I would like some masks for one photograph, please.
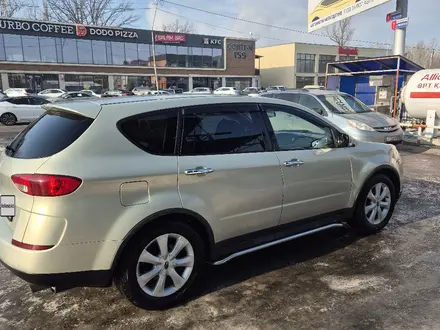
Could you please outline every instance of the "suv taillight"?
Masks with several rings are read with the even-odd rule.
[[[16,174],[11,177],[12,181],[19,190],[24,193],[32,196],[51,197],[62,196],[67,195],[73,192],[81,185],[82,181],[81,179],[73,177],[56,175],[36,174]]]

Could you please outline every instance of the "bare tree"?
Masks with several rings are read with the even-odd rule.
[[[351,18],[348,18],[335,23],[330,27],[326,28],[325,34],[328,38],[339,46],[347,46],[350,41],[351,41],[353,37],[355,32],[355,28],[353,28],[351,22]]]
[[[195,28],[193,24],[187,21],[183,23],[181,23],[177,18],[174,22],[167,24],[163,24],[162,27],[162,31],[180,33],[194,33],[196,29]]]
[[[29,7],[28,2],[25,0],[3,0],[1,1],[0,12],[0,17],[15,17],[23,8],[28,7]]]
[[[134,14],[135,10],[131,2],[127,1],[120,2],[115,0],[46,0],[47,10],[47,15],[49,19],[61,22],[66,22],[78,24],[104,26],[129,26],[138,20],[139,16]]]
[[[427,44],[423,41],[419,41],[415,46],[408,47],[406,53],[406,57],[411,60],[425,68],[440,68],[440,50],[438,49],[439,45],[438,40],[434,39]]]

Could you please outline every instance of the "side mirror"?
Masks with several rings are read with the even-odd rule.
[[[354,145],[354,144],[351,137],[347,134],[338,132],[335,132],[335,143],[337,148],[342,148],[353,147]]]
[[[319,108],[314,108],[313,111],[314,111],[320,115],[324,115],[324,113],[323,109]]]

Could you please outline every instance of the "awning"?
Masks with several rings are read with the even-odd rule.
[[[380,76],[383,75],[394,75],[398,72],[401,75],[411,75],[418,71],[424,69],[423,67],[402,56],[394,55],[395,56],[377,57],[343,61],[328,63],[327,67],[327,76],[357,75],[369,75],[367,76],[376,75]],[[330,67],[336,68],[340,71],[336,73],[328,73]]]

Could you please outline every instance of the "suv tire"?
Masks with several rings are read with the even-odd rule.
[[[196,231],[189,226],[183,223],[172,221],[159,226],[147,227],[140,235],[136,235],[133,241],[129,243],[123,254],[114,279],[117,287],[134,305],[146,309],[166,309],[177,305],[185,301],[191,293],[191,287],[202,269],[205,255],[202,240]],[[180,251],[176,254],[175,250],[177,246],[181,247]]]
[[[378,174],[369,179],[365,184],[360,193],[357,200],[355,210],[354,217],[348,221],[349,225],[355,229],[360,235],[368,235],[376,233],[382,230],[388,223],[393,213],[395,205],[397,200],[395,187],[392,181],[386,175]]]

